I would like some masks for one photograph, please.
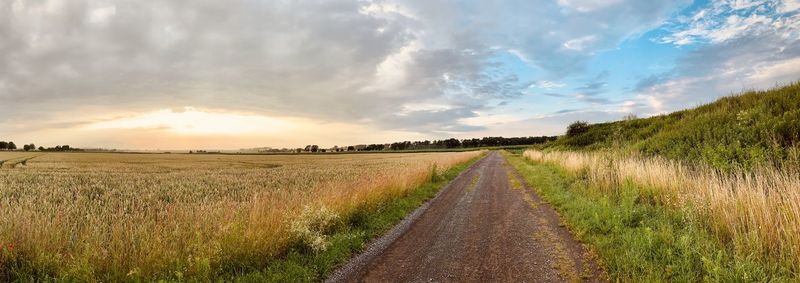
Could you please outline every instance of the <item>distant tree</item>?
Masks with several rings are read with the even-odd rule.
[[[354,151],[355,149],[355,147],[353,146],[348,146],[347,149],[347,151]]]
[[[392,150],[403,150],[410,149],[412,143],[409,141],[406,141],[402,142],[397,142],[390,144],[390,147],[388,147]]]
[[[366,151],[378,151],[386,149],[384,144],[369,144],[363,149]]]
[[[35,144],[32,143],[30,144],[29,145],[30,150],[36,150],[36,148]]]
[[[8,149],[8,142],[2,141],[0,141],[0,150],[3,150]]]
[[[461,142],[458,140],[454,138],[451,138],[444,141],[444,145],[448,148],[454,148],[459,147],[461,146]]]
[[[323,153],[327,152],[326,151],[326,149],[320,149],[319,151]]]
[[[71,150],[70,146],[68,145],[63,145],[62,148],[62,150],[67,151]]]
[[[24,144],[26,145],[23,145],[23,149],[24,151],[28,151],[31,150],[30,146],[28,144]]]
[[[315,153],[319,151],[319,146],[317,145],[311,145],[310,147],[310,151]]]
[[[8,149],[11,150],[16,150],[17,148],[17,146],[13,143],[15,142],[9,142],[7,146]]]
[[[567,129],[566,135],[569,137],[579,135],[588,131],[588,123],[584,121],[576,121],[569,125]]]
[[[41,151],[45,151],[45,148],[43,146],[39,146],[38,150]]]

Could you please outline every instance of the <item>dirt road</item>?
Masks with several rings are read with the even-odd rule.
[[[372,244],[366,251],[338,270],[328,281],[333,282],[549,282],[603,281],[600,269],[570,232],[560,224],[560,219],[553,209],[543,202],[498,152],[491,152],[454,180],[432,200],[416,211],[386,235]]]

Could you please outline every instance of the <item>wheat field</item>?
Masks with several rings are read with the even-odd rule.
[[[443,153],[306,155],[227,155],[64,153],[31,154],[17,153],[0,153],[0,160],[7,160],[0,168],[0,270],[23,270],[45,276],[65,276],[75,278],[151,278],[178,270],[187,276],[208,271],[211,266],[242,263],[261,264],[285,250],[291,242],[306,241],[316,249],[325,249],[324,226],[365,206],[391,200],[430,180],[433,170],[443,170],[476,157],[481,152],[441,152]]]
[[[788,266],[796,271],[800,269],[800,174],[790,169],[759,168],[755,170],[734,172],[720,172],[707,167],[695,165],[691,166],[664,158],[627,156],[612,152],[571,152],[527,150],[523,155],[531,160],[556,164],[571,172],[580,174],[596,187],[613,193],[628,181],[641,189],[641,195],[665,206],[686,211],[724,243],[731,247],[737,256],[751,257]]]

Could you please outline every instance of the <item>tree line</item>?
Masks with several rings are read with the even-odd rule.
[[[68,145],[58,145],[54,147],[44,148],[46,147],[40,146],[37,148],[35,144],[31,143],[32,144],[24,144],[21,149],[25,151],[80,151],[80,149],[71,147]],[[20,150],[20,148],[12,141],[0,141],[0,150],[12,151],[15,150]]]
[[[463,148],[472,148],[502,146],[510,146],[540,144],[550,141],[556,140],[557,136],[538,136],[534,137],[513,137],[509,138],[501,137],[489,137],[466,139],[458,139],[452,138],[440,140],[408,141],[396,142],[384,144],[372,144],[352,145],[343,147],[335,146],[329,149],[321,148],[317,145],[308,145],[303,148],[298,148],[293,151],[298,153],[305,152],[333,152],[356,151],[376,151],[391,150],[395,151],[414,150],[448,149]]]

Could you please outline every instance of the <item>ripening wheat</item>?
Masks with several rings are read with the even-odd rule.
[[[325,248],[325,237],[315,230],[366,205],[383,202],[404,194],[430,179],[432,164],[443,170],[477,156],[479,152],[456,153],[374,154],[271,156],[245,155],[189,155],[49,153],[29,160],[26,165],[0,168],[0,271],[22,264],[53,276],[79,276],[87,272],[93,277],[111,280],[158,277],[170,272],[179,271],[187,276],[207,272],[209,266],[234,268],[239,265],[263,265],[295,239],[307,240],[316,248]]]

